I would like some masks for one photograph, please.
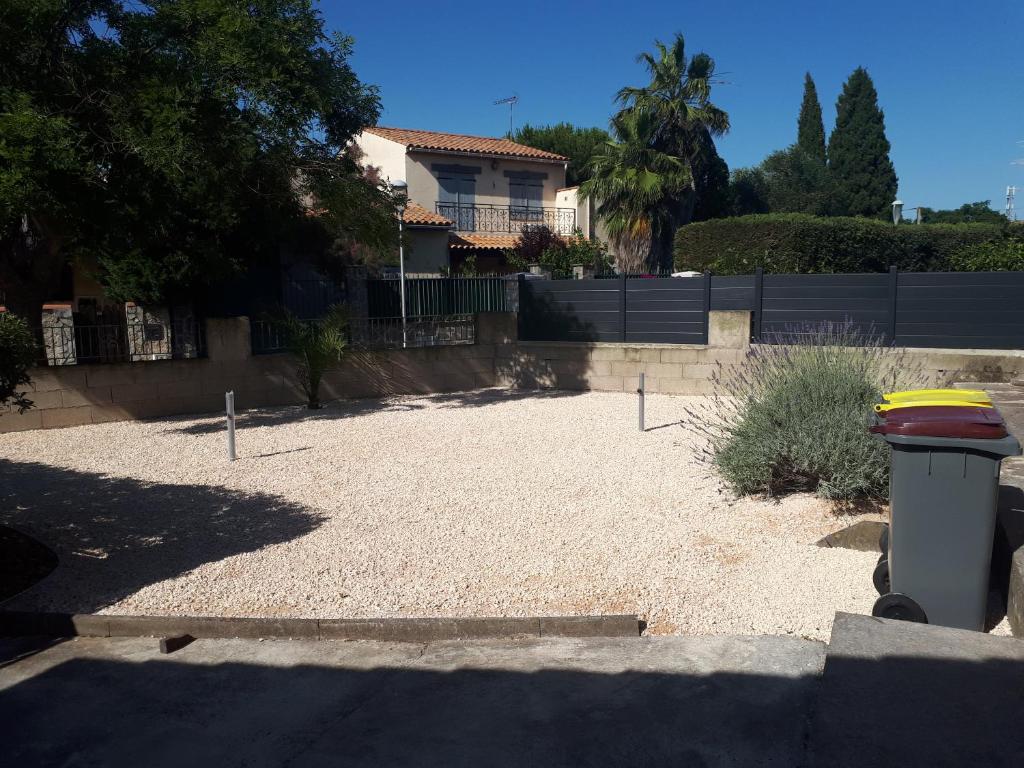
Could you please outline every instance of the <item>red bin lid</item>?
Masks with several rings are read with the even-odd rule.
[[[880,434],[980,439],[997,439],[1006,437],[1008,433],[1003,418],[996,409],[968,406],[921,406],[896,409],[885,412],[883,421],[871,427],[870,431]]]

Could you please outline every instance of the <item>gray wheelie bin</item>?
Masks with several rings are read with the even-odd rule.
[[[1022,454],[1019,442],[1009,434],[996,408],[980,406],[923,406],[900,409],[877,415],[871,431],[881,435],[891,448],[889,545],[875,572],[875,583],[882,594],[873,608],[872,615],[981,631],[984,627],[989,586],[990,563],[996,518],[1000,463],[1004,457]]]

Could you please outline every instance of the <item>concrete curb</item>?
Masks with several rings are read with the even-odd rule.
[[[188,634],[196,638],[243,638],[337,640],[364,640],[419,643],[452,640],[533,638],[542,637],[639,637],[640,624],[636,615],[548,617],[467,618],[302,619],[298,618],[255,618],[97,615],[0,611],[0,636],[103,637],[170,637]]]

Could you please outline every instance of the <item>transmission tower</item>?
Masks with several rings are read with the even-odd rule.
[[[1015,194],[1017,190],[1017,187],[1012,185],[1007,187],[1006,194],[1006,203],[1005,214],[1007,219],[1012,222],[1016,220],[1015,209]]]

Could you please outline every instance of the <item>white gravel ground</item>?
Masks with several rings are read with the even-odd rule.
[[[474,393],[336,403],[315,414],[295,407],[252,412],[239,417],[238,462],[227,463],[221,419],[204,417],[116,423],[4,435],[0,443],[0,519],[35,535],[58,551],[62,563],[51,576],[4,607],[118,613],[330,617],[539,615],[637,613],[659,634],[790,634],[827,640],[834,611],[869,612],[876,596],[870,580],[875,554],[814,547],[815,540],[853,520],[834,518],[824,503],[808,495],[776,501],[732,499],[694,458],[692,441],[677,423],[688,398],[648,395],[646,433],[638,433],[635,395],[604,393],[514,393],[492,390]]]

